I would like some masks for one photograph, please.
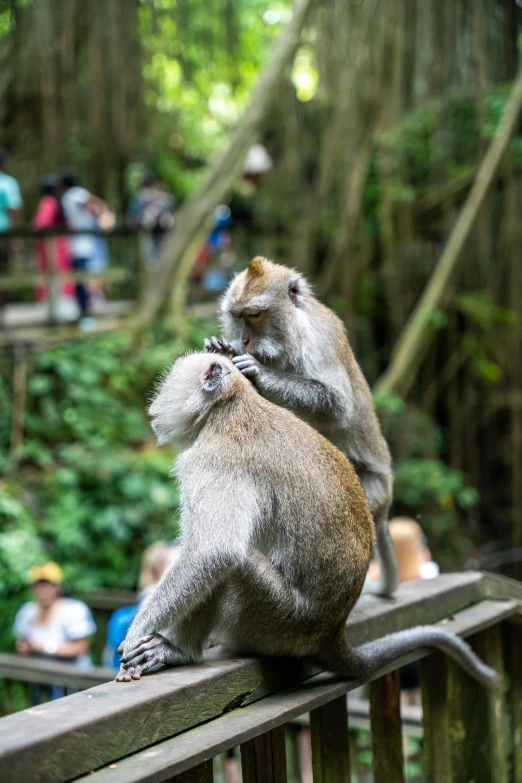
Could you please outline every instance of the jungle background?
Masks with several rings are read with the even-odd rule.
[[[482,206],[441,304],[426,312],[422,348],[407,373],[386,377],[393,350],[435,269],[510,95],[517,70],[522,11],[514,0],[318,0],[309,3],[292,56],[272,78],[254,134],[268,149],[274,165],[251,198],[242,193],[238,176],[223,185],[219,200],[233,204],[231,231],[239,270],[251,255],[262,254],[300,270],[310,277],[319,296],[344,318],[354,350],[375,392],[375,400],[395,461],[394,513],[414,516],[425,531],[434,559],[446,570],[488,564],[488,556],[507,550],[502,571],[515,576],[522,546],[522,324],[521,209],[522,127],[520,122]],[[292,3],[263,0],[0,0],[0,144],[9,151],[9,171],[19,180],[24,197],[24,219],[29,223],[37,201],[40,174],[73,164],[87,186],[123,214],[142,166],[153,166],[182,209],[199,197],[215,162],[224,154],[240,166],[245,151],[234,135],[258,77],[270,67],[273,48],[290,22]],[[76,593],[96,588],[135,587],[143,547],[161,538],[176,536],[178,491],[170,474],[172,452],[156,448],[145,410],[158,375],[180,352],[201,347],[203,338],[217,331],[215,320],[186,317],[186,285],[178,277],[174,297],[166,296],[139,327],[34,347],[29,356],[23,448],[15,466],[10,459],[14,353],[6,348],[0,359],[0,649],[12,649],[11,626],[15,610],[25,598],[27,569],[50,558],[64,566],[67,587]],[[190,221],[178,221],[172,235],[189,231]]]

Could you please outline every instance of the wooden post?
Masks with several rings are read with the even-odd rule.
[[[57,323],[57,312],[59,292],[61,279],[58,272],[58,241],[56,237],[52,237],[45,240],[45,252],[47,260],[47,268],[46,275],[48,303],[48,321],[51,326]]]
[[[504,720],[505,714],[505,703],[504,694],[484,688],[478,684],[454,662],[448,659],[449,685],[448,699],[449,703],[451,750],[453,780],[458,783],[462,780],[473,780],[477,783],[508,783]],[[488,664],[502,673],[503,669],[502,654],[502,639],[500,626],[494,626],[472,637],[471,644],[481,658]]]
[[[312,711],[310,717],[313,779],[314,783],[345,783],[350,780],[350,766],[348,720],[346,696],[344,695]]]
[[[506,726],[505,722],[506,712],[505,695],[503,691],[486,690],[487,706],[489,754],[491,762],[491,783],[508,783],[507,757],[506,750]],[[487,664],[500,673],[504,673],[502,634],[501,625],[496,625],[476,635],[474,645],[477,652]]]
[[[422,691],[424,743],[424,774],[426,783],[452,783],[451,755],[449,729],[448,688],[446,663],[445,656],[439,652],[434,652],[426,658],[420,661],[420,675]]]
[[[280,726],[242,744],[241,749],[242,778],[244,783],[287,783],[285,741],[285,726]]]
[[[213,772],[213,760],[210,759],[187,771],[176,776],[165,783],[213,783],[214,779]]]
[[[400,709],[400,675],[398,669],[381,677],[370,684],[370,714],[372,734],[374,783],[404,783],[403,757]]]
[[[511,708],[512,746],[513,750],[512,769],[512,776],[514,783],[522,783],[522,669],[521,665],[522,655],[522,622],[520,617],[507,624],[507,632],[509,643],[509,660],[508,667]]]
[[[299,751],[299,734],[301,730],[300,726],[294,723],[288,723],[285,730],[286,744],[287,773],[288,783],[300,783],[301,779]]]

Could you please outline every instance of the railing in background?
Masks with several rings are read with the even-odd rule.
[[[110,232],[92,231],[73,232],[63,228],[57,229],[34,230],[22,227],[0,235],[0,251],[4,259],[0,276],[0,293],[4,302],[2,326],[4,330],[15,330],[21,327],[40,325],[53,326],[74,321],[75,315],[62,311],[63,299],[61,290],[64,283],[86,282],[95,280],[106,289],[109,294],[107,304],[98,315],[118,317],[127,314],[138,297],[146,275],[146,267],[140,239],[143,233],[121,225]],[[71,237],[78,234],[97,236],[107,244],[107,266],[98,272],[63,270],[57,269],[57,254],[54,242],[59,237]],[[43,243],[47,264],[46,272],[37,272],[38,243]],[[37,288],[45,289],[45,300],[37,301]],[[20,249],[12,250],[13,240],[21,244]],[[74,298],[71,302],[74,308]]]
[[[179,783],[209,783],[215,780],[212,758],[240,744],[243,783],[284,783],[288,780],[284,725],[309,712],[314,783],[345,783],[350,780],[351,766],[346,694],[364,683],[342,680],[296,661],[225,658],[219,649],[207,651],[205,664],[160,672],[128,684],[112,682],[0,719],[0,779],[6,783],[64,783],[73,779],[98,783],[144,783],[148,781],[175,781]],[[367,598],[352,615],[349,626],[352,642],[357,645],[396,630],[422,623],[437,623],[467,638],[487,663],[506,675],[507,693],[485,691],[443,654],[419,651],[378,672],[370,687],[374,782],[391,783],[404,780],[398,668],[414,659],[420,659],[424,714],[424,780],[439,783],[457,783],[462,780],[502,783],[522,780],[522,666],[521,583],[480,573],[463,573],[401,585],[396,601]]]
[[[0,255],[4,260],[0,267],[0,341],[25,338],[29,341],[40,336],[36,330],[74,323],[77,314],[65,311],[61,291],[63,284],[94,281],[105,288],[107,300],[95,314],[104,324],[104,329],[117,327],[122,318],[129,314],[139,299],[150,275],[154,275],[155,267],[147,256],[147,241],[152,233],[122,225],[108,232],[96,231],[73,231],[63,228],[33,230],[28,227],[22,227],[0,234]],[[218,252],[209,262],[210,269],[220,269],[226,282],[237,267],[241,268],[252,255],[261,254],[280,259],[285,259],[285,237],[280,233],[265,234],[249,222],[235,220],[231,225],[228,256],[237,260],[227,265],[220,263]],[[87,271],[57,270],[57,256],[53,241],[58,237],[72,237],[79,234],[100,237],[108,246],[108,265],[101,272]],[[189,300],[193,302],[205,299],[214,301],[220,290],[206,289],[204,284],[194,280],[189,287]],[[37,243],[45,243],[47,260],[51,260],[45,273],[37,271]],[[37,288],[46,290],[45,301],[36,301]],[[22,243],[21,249],[11,250],[13,241]]]

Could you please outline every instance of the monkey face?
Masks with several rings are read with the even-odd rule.
[[[288,345],[296,333],[299,319],[295,312],[304,305],[303,296],[306,282],[293,270],[275,264],[261,257],[257,257],[251,260],[246,270],[238,275],[229,287],[223,298],[221,305],[221,315],[225,334],[240,353],[249,353],[262,362],[267,361],[276,361],[284,355]]]
[[[195,438],[201,426],[215,403],[233,392],[234,384],[248,382],[226,357],[203,353],[185,355],[175,361],[169,373],[160,384],[158,392],[149,408],[149,414],[152,418],[151,425],[158,439],[158,443],[163,444],[189,441]]]

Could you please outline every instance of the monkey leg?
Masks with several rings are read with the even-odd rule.
[[[388,525],[388,514],[391,501],[391,481],[388,476],[368,471],[362,471],[359,476],[364,490],[366,494],[374,521],[376,532],[376,553],[380,568],[380,576],[377,582],[366,582],[363,588],[363,593],[379,595],[386,597],[393,597],[398,585],[398,569],[395,551]]]
[[[321,645],[319,640],[323,638],[326,610],[323,606],[314,606],[311,600],[302,595],[296,587],[290,584],[268,558],[254,550],[242,570],[233,576],[227,586],[220,612],[220,621],[216,631],[216,641],[237,652],[271,656],[312,657]]]

